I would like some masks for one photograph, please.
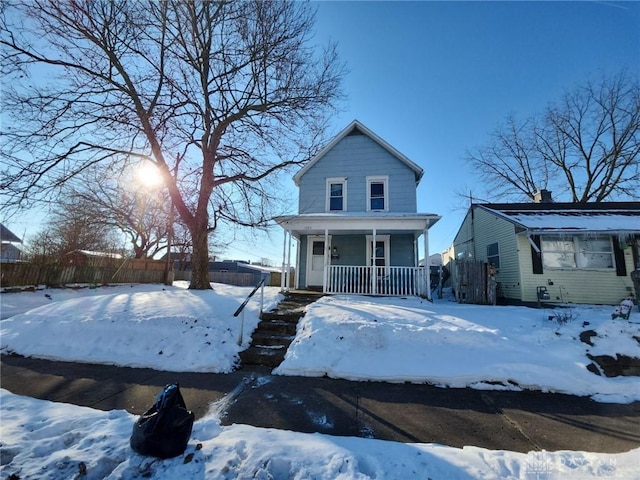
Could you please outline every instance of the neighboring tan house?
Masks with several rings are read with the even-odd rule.
[[[2,224],[0,224],[0,261],[4,263],[11,263],[20,262],[22,255],[22,250],[17,246],[22,244],[22,240]]]
[[[576,204],[551,202],[549,192],[544,192],[545,203],[472,204],[453,242],[455,262],[465,259],[479,260],[493,264],[498,298],[508,301],[538,302],[538,287],[547,288],[550,301],[561,302],[599,304],[618,304],[622,299],[633,295],[633,283],[629,274],[636,268],[640,268],[640,202],[590,203]]]
[[[416,189],[424,170],[356,120],[341,132],[293,177],[299,189],[298,215],[277,217],[276,221],[285,231],[283,262],[286,269],[291,266],[291,238],[298,240],[298,254],[295,264],[296,277],[295,288],[321,290],[326,293],[431,296],[428,281],[428,270],[419,266],[418,247],[423,244],[424,254],[428,259],[428,229],[440,219],[438,215],[427,213],[417,213]],[[290,285],[282,284],[283,289],[288,289]]]

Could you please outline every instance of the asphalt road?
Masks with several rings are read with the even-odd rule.
[[[41,360],[11,355],[1,357],[0,386],[16,394],[92,407],[103,410],[123,409],[139,415],[152,404],[157,393],[168,383],[179,381],[187,406],[200,418],[209,412],[216,411],[224,425],[236,423],[304,432],[319,432],[333,435],[366,437],[405,442],[435,443],[457,447],[472,446],[521,452],[566,450],[608,453],[624,452],[640,447],[640,402],[626,405],[597,403],[583,397],[535,392],[512,392],[441,388],[427,385],[356,382],[325,378],[273,376],[268,369],[250,368],[227,374],[161,372],[153,370]]]

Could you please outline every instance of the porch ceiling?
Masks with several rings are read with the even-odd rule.
[[[278,224],[297,238],[303,235],[323,235],[327,229],[330,234],[370,234],[375,227],[377,234],[413,234],[418,237],[427,229],[434,225],[441,217],[434,214],[385,214],[381,213],[365,214],[355,214],[344,213],[340,214],[308,214],[292,216],[282,216],[275,219]]]

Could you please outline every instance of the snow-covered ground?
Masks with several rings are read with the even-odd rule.
[[[145,478],[160,480],[197,479],[297,479],[301,480],[366,479],[408,480],[413,479],[451,480],[462,479],[523,479],[532,480],[609,478],[626,480],[637,479],[639,449],[619,454],[604,454],[566,451],[560,452],[531,452],[527,454],[470,447],[461,449],[432,444],[407,444],[351,437],[338,437],[319,434],[307,434],[237,425],[222,427],[214,414],[196,421],[185,454],[173,459],[159,460],[134,454],[127,443],[136,417],[124,411],[104,412],[87,408],[20,397],[0,389],[0,400],[2,407],[2,463],[0,477],[4,480],[15,474],[21,479],[58,480],[138,479]],[[86,467],[86,476],[79,476],[79,466],[82,462]]]
[[[481,389],[529,389],[558,392],[591,397],[598,401],[624,403],[640,400],[640,383],[638,377],[622,377],[610,378],[595,375],[585,368],[591,361],[585,354],[640,357],[640,345],[633,337],[640,337],[640,314],[633,312],[632,317],[637,323],[619,319],[611,320],[612,307],[582,306],[559,310],[468,305],[445,301],[430,302],[416,298],[383,298],[336,296],[323,298],[308,307],[307,314],[300,322],[297,335],[283,363],[274,373],[289,375],[327,376],[356,380],[376,380],[394,382],[423,382],[452,387],[469,387]],[[599,335],[592,338],[593,347],[581,342],[578,335],[584,330],[595,330]],[[561,325],[548,317],[559,314],[568,315],[574,319]]]
[[[573,319],[562,325],[550,319],[554,311],[523,308],[461,305],[445,300],[430,303],[422,300],[337,296],[324,298],[309,307],[286,358],[275,374],[324,375],[359,380],[411,381],[487,389],[532,389],[590,396],[598,401],[629,402],[640,400],[638,377],[609,378],[588,372],[586,353],[640,357],[640,346],[632,337],[640,337],[640,314],[634,310],[630,320],[611,320],[612,307],[580,306],[565,310]],[[237,425],[222,427],[214,413],[197,421],[186,453],[194,456],[162,461],[135,455],[127,445],[135,417],[123,411],[106,412],[20,397],[1,390],[2,449],[0,477],[75,479],[80,461],[87,465],[86,478],[143,478],[164,479],[187,478],[429,478],[433,479],[478,478],[639,478],[640,449],[616,455],[578,452],[531,452],[527,454],[471,448],[459,449],[429,444],[401,444],[376,440],[295,433]],[[216,284],[213,291],[191,291],[178,281],[173,288],[158,285],[105,287],[92,290],[52,290],[0,294],[0,347],[2,351],[45,358],[154,368],[159,370],[228,372],[236,365],[239,350],[246,348],[258,320],[260,292],[249,303],[243,323],[242,347],[236,344],[241,332],[240,320],[231,315],[251,289]],[[266,288],[264,298],[265,310],[274,305],[280,297],[276,288]],[[581,330],[594,329],[593,348],[578,340]]]

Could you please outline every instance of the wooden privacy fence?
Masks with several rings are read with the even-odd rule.
[[[0,263],[0,287],[4,288],[18,286],[41,285],[55,286],[73,284],[146,283],[163,283],[165,276],[165,261],[134,259],[124,259],[116,262],[112,261],[102,266],[87,266],[37,265],[26,263]]]
[[[496,281],[489,264],[481,261],[465,260],[459,260],[455,262],[455,288],[456,300],[460,303],[496,305]]]
[[[238,286],[254,286],[261,280],[254,274],[248,273],[226,272],[209,272],[209,280],[212,282]],[[281,286],[281,272],[270,272],[269,276],[266,281],[264,286]],[[174,279],[189,281],[191,277],[191,270],[176,270],[174,273]],[[295,278],[295,274],[291,272],[291,285],[294,285]]]

